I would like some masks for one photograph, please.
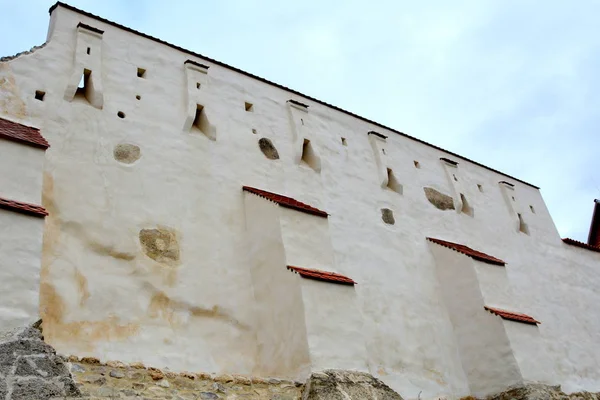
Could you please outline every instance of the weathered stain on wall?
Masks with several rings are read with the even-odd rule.
[[[15,78],[8,63],[4,62],[0,62],[0,114],[8,115],[18,119],[27,117],[27,108],[26,103],[22,100],[19,87],[16,83]]]

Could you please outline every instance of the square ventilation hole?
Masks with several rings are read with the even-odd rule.
[[[257,134],[257,130],[256,129],[252,129],[252,133],[255,134]]]
[[[414,163],[415,168],[420,169],[420,163],[417,161],[415,160],[413,161]]]
[[[254,111],[253,106],[253,104],[248,102],[243,103],[245,104],[245,111],[248,112],[252,112]]]
[[[477,187],[479,191],[483,193],[484,192],[483,187],[481,184],[477,184]]]
[[[342,137],[341,138],[341,142],[343,146],[347,146],[347,142],[346,138]]]
[[[146,73],[146,69],[142,68],[137,68],[137,77],[141,78],[145,78]]]
[[[44,98],[46,93],[44,91],[36,90],[35,93],[35,99],[40,101],[44,101]]]

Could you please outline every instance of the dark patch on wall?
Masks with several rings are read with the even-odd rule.
[[[123,143],[115,146],[113,153],[114,158],[118,161],[125,164],[132,164],[140,158],[141,154],[140,148],[138,146],[131,144]]]
[[[161,227],[151,229],[142,229],[139,234],[140,243],[145,254],[152,259],[160,263],[170,265],[175,265],[179,263],[180,259],[180,252],[178,239],[175,231],[169,228]]]
[[[262,152],[268,159],[275,160],[279,159],[279,155],[277,150],[269,138],[262,138],[258,141],[259,147]]]
[[[394,214],[393,216],[393,211],[387,208],[382,208],[381,211],[381,217],[383,221],[387,224],[394,225],[395,223]]]
[[[444,194],[432,188],[424,187],[424,191],[428,201],[432,204],[437,208],[441,210],[455,210],[454,202],[452,197]]]

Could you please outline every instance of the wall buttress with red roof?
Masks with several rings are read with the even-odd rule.
[[[260,292],[260,303],[265,302],[261,308],[259,338],[268,337],[262,346],[263,355],[274,368],[284,369],[287,359],[307,357],[310,361],[298,365],[313,371],[337,364],[346,369],[366,369],[367,356],[362,335],[353,328],[361,323],[354,289],[355,281],[337,270],[329,237],[328,214],[324,211],[288,196],[244,186],[243,193],[245,206],[247,239],[252,250],[250,255],[255,293]],[[281,349],[277,359],[272,354],[278,346],[266,343],[280,343]],[[348,350],[339,352],[340,344]],[[290,332],[286,327],[296,327]],[[318,332],[331,332],[324,335]]]
[[[43,168],[45,152],[49,145],[38,129],[21,124],[15,120],[0,117],[0,295],[1,300],[0,327],[8,329],[37,321],[39,317],[39,304],[40,274],[44,220],[48,213],[41,204]]]

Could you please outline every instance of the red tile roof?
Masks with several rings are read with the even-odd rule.
[[[541,323],[532,317],[521,313],[508,311],[488,306],[484,306],[485,309],[490,312],[499,316],[504,319],[509,320],[531,324],[536,324],[536,325]]]
[[[506,263],[502,260],[484,253],[477,251],[466,246],[429,237],[428,236],[427,240],[438,244],[451,249],[468,256],[476,260],[495,265],[504,266]]]
[[[585,249],[597,252],[600,252],[600,247],[590,245],[573,239],[567,238],[563,238],[562,241],[567,244],[571,245]]]
[[[355,285],[356,283],[353,279],[336,273],[313,269],[310,269],[287,265],[287,269],[293,271],[297,273],[304,278],[324,281],[334,283],[349,285]]]
[[[276,203],[283,207],[292,209],[314,215],[327,218],[328,214],[324,211],[318,209],[289,197],[273,193],[255,188],[247,186],[243,186],[243,190],[254,194]]]
[[[0,117],[0,138],[3,138],[43,149],[47,149],[49,145],[45,138],[40,133],[39,129],[27,126],[4,119]]]
[[[44,217],[48,215],[48,213],[44,207],[37,205],[6,199],[0,197],[0,209],[4,209],[38,217]]]

